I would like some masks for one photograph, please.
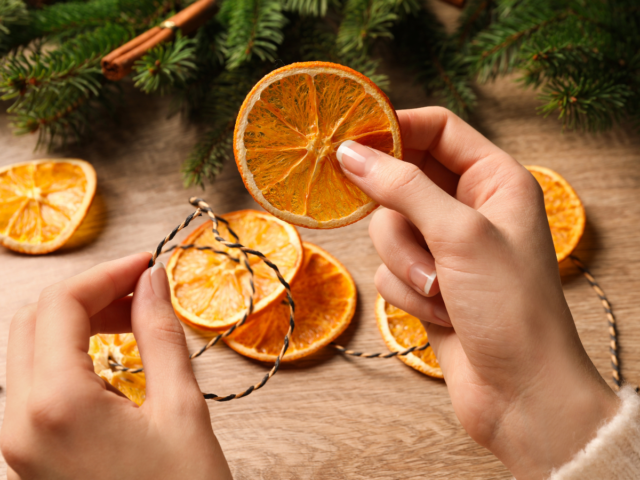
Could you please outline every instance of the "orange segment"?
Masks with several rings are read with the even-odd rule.
[[[427,333],[423,325],[417,318],[386,302],[379,294],[376,301],[376,318],[379,329],[386,344],[391,351],[403,351],[410,347],[424,345],[428,340]],[[397,356],[402,362],[427,375],[438,378],[443,378],[442,371],[430,345],[425,351],[414,352],[404,356]]]
[[[51,252],[61,247],[71,236],[82,222],[92,202],[96,188],[96,173],[89,163],[81,160],[64,159],[62,160],[39,160],[6,166],[0,169],[0,244],[12,250],[29,254],[42,254]]]
[[[211,220],[200,226],[183,241],[182,245],[208,246],[220,251],[228,252],[230,256],[193,248],[187,250],[177,249],[166,266],[171,288],[172,303],[177,314],[183,321],[197,328],[214,331],[227,328],[239,321],[248,306],[251,292],[250,275],[243,263],[233,261],[242,257],[238,249],[229,249],[214,239]],[[231,228],[239,237],[241,243],[247,247],[261,252],[276,265],[287,282],[291,282],[299,270],[303,256],[301,240],[295,228],[267,213],[250,210],[243,210],[220,216],[228,221]],[[256,290],[254,297],[254,313],[257,313],[279,299],[284,293],[284,288],[273,271],[256,256],[249,255],[249,262],[254,272],[254,282]],[[219,233],[229,241],[235,241],[226,226],[220,221]]]
[[[135,369],[143,367],[135,338],[132,333],[127,334],[99,334],[91,337],[89,353],[93,361],[95,373],[115,387],[127,397],[138,405],[144,403],[146,396],[146,381],[144,372],[134,374],[113,369],[109,366],[109,358],[128,368]]]
[[[356,305],[356,290],[354,282],[346,268],[336,259],[318,246],[304,242],[304,263],[292,285],[292,295],[295,302],[295,327],[288,350],[283,359],[285,361],[295,360],[311,354],[330,343],[342,333],[349,324],[354,314]],[[240,354],[262,361],[274,361],[282,349],[284,337],[289,327],[289,307],[287,303],[279,302],[271,306],[249,320],[245,325],[237,329],[233,335],[224,339],[229,346]]]
[[[313,228],[333,228],[343,226],[361,219],[378,206],[345,177],[336,158],[336,151],[344,140],[354,140],[399,158],[403,155],[401,138],[397,117],[387,96],[366,77],[344,66],[325,62],[293,63],[276,70],[263,78],[247,96],[238,115],[234,135],[234,152],[237,164],[247,189],[261,206],[276,216],[293,224]]]
[[[534,166],[526,166],[542,187],[546,212],[548,218],[558,262],[562,261],[570,255],[580,241],[584,231],[586,220],[585,210],[581,201],[575,191],[567,181],[555,171],[544,167]]]

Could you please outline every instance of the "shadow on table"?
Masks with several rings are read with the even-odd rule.
[[[587,219],[583,236],[573,253],[587,268],[596,262],[598,253],[602,247],[602,244],[599,233],[593,224],[588,220],[589,216],[587,213]],[[560,272],[563,285],[567,285],[577,280],[582,282],[582,274],[569,258],[560,264]]]
[[[75,252],[87,246],[96,240],[104,229],[107,223],[108,213],[106,203],[99,188],[91,206],[80,226],[63,247],[56,252],[53,252],[53,255],[62,254],[62,255]]]

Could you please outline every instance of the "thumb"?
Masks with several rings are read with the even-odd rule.
[[[348,178],[371,198],[380,204],[405,216],[421,231],[427,242],[448,241],[442,235],[449,237],[469,221],[478,221],[482,215],[470,207],[460,202],[436,185],[424,172],[414,165],[348,139],[341,144],[336,153],[337,158]]]
[[[142,274],[134,291],[132,307],[132,330],[137,341],[144,366],[147,384],[147,399],[153,402],[184,403],[185,394],[196,393],[201,396],[192,368],[182,325],[176,317],[170,299],[170,289],[164,264],[159,262]]]

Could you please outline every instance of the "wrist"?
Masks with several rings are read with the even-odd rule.
[[[555,375],[555,381],[545,380],[545,384],[534,386],[530,391],[518,396],[509,412],[504,416],[489,449],[505,464],[518,480],[541,479],[547,478],[551,472],[569,461],[595,437],[599,428],[613,418],[618,411],[620,402],[618,398],[599,376],[595,378],[591,373],[585,376],[563,379],[561,375]]]

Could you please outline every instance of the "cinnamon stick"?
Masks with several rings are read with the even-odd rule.
[[[175,35],[175,31],[179,29],[186,35],[196,30],[216,13],[216,0],[198,0],[169,19],[163,22],[160,26],[154,27],[106,55],[101,62],[102,71],[106,78],[116,81],[121,79],[131,72],[134,63],[151,49],[161,43],[171,39]]]

